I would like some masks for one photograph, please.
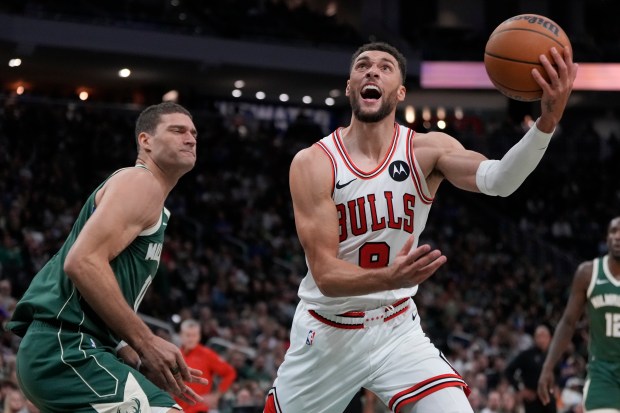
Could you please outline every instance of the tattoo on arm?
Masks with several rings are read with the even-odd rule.
[[[547,102],[546,103],[546,107],[547,111],[552,112],[553,112],[553,107],[555,103],[555,100],[551,100]]]

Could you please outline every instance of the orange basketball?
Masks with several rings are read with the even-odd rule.
[[[571,45],[567,36],[557,23],[546,17],[534,14],[521,14],[508,19],[499,25],[491,34],[485,48],[484,61],[487,73],[494,86],[502,93],[510,98],[521,101],[534,101],[542,98],[542,90],[531,74],[532,69],[536,68],[548,80],[547,74],[539,59],[540,54],[545,54],[552,64],[555,64],[550,52],[551,47],[555,47],[561,54],[565,48],[571,49]]]

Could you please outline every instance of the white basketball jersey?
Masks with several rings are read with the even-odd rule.
[[[413,147],[414,131],[396,124],[391,146],[382,162],[372,171],[359,170],[349,156],[342,139],[341,128],[316,143],[331,160],[333,167],[333,199],[337,207],[340,230],[339,258],[365,268],[376,268],[390,265],[409,237],[414,234],[413,250],[417,247],[419,238],[425,226],[433,199],[428,190],[425,178],[415,157]],[[301,283],[298,293],[309,309],[338,313],[355,310],[366,310],[390,304],[402,298],[414,296],[418,286],[351,297],[326,297],[318,289],[310,270]]]

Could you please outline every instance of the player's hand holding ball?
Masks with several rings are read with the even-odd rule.
[[[538,124],[539,129],[544,132],[551,132],[560,120],[571,92],[578,68],[577,64],[573,63],[572,48],[568,37],[558,24],[546,17],[534,14],[523,14],[508,19],[499,25],[490,36],[486,46],[484,59],[486,71],[491,81],[500,92],[512,99],[523,101],[532,101],[541,100],[541,118]]]

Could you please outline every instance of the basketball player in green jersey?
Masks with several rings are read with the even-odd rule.
[[[192,402],[201,398],[184,383],[193,381],[203,382],[200,371],[188,368],[177,346],[155,335],[136,313],[138,307],[157,270],[169,214],[163,203],[180,177],[192,169],[196,160],[196,130],[189,111],[174,103],[166,102],[145,108],[136,121],[137,162],[135,166],[117,171],[102,183],[88,198],[62,248],[38,273],[17,306],[7,328],[23,338],[17,353],[17,373],[20,386],[28,398],[43,412],[142,412],[165,413],[180,411],[170,394]]]
[[[575,274],[569,299],[563,315],[558,325],[540,375],[538,386],[538,393],[544,404],[548,403],[554,384],[553,369],[573,336],[576,325],[586,307],[590,331],[588,375],[584,391],[584,410],[588,413],[620,413],[620,215],[610,221],[607,233],[608,254],[590,261],[581,263]]]

